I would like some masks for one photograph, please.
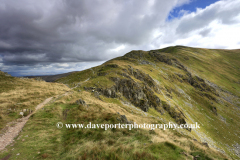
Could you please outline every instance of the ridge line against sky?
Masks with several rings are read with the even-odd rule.
[[[108,60],[123,55],[132,50],[151,50],[170,46],[179,45],[194,47],[224,49],[240,49],[240,40],[237,35],[240,35],[240,0],[129,0],[83,0],[79,1],[75,0],[43,0],[39,1],[29,0],[0,0],[0,70],[7,72],[14,76],[41,75],[50,75],[74,71],[82,70],[99,65]]]

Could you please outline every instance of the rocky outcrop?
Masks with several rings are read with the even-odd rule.
[[[80,99],[76,101],[76,104],[84,106],[88,106],[87,105],[84,100]]]
[[[192,74],[188,72],[182,79],[187,82],[195,88],[199,89],[201,91],[210,92],[216,95],[217,95],[216,90],[205,82],[203,79],[197,76],[192,76]]]
[[[153,107],[154,108],[158,111],[162,113],[163,111],[162,107],[161,106],[161,100],[155,95],[154,90],[157,90],[156,87],[157,86],[152,78],[148,75],[144,74],[137,70],[136,71],[134,70],[132,75],[142,81],[144,83],[139,83],[134,81],[128,74],[129,73],[122,73],[122,76],[124,76],[124,78],[114,77],[109,78],[116,84],[111,87],[112,88],[106,88],[84,87],[85,90],[88,90],[94,92],[98,92],[98,94],[101,94],[109,98],[118,98],[118,92],[122,95],[127,99],[133,104],[141,109],[146,112],[148,111],[149,107]]]
[[[144,111],[147,112],[150,106],[151,106],[151,102],[148,99],[143,89],[140,84],[136,83],[134,80],[130,79],[121,79],[116,77],[112,77],[114,78],[110,78],[115,82],[115,86],[113,87],[116,92],[119,92],[132,103],[136,106],[140,108]]]
[[[162,105],[163,107],[169,114],[174,120],[175,118],[175,121],[179,124],[186,124],[186,122],[184,118],[184,115],[180,112],[179,112],[174,108],[172,107],[164,101],[162,101]]]
[[[111,87],[113,88],[109,88],[100,90],[103,94],[104,95],[110,98],[117,98],[117,96],[116,92],[115,87]]]
[[[169,65],[170,65],[174,64],[172,63],[172,59],[168,56],[166,54],[154,51],[150,51],[149,54],[151,56],[155,59],[155,61],[159,62],[163,62]]]
[[[152,88],[155,92],[158,92],[159,91],[158,86],[154,80],[147,74],[144,73],[137,69],[135,69],[130,66],[129,67],[127,73],[130,75],[135,76],[133,77],[143,82],[144,83],[146,84],[143,86],[148,86]]]

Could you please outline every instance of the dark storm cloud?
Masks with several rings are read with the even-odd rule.
[[[18,1],[12,0],[0,0],[0,53],[3,57],[2,60],[4,64],[36,64],[42,62],[70,62],[97,61],[106,60],[124,54],[120,51],[125,51],[135,46],[141,45],[151,39],[153,30],[162,24],[170,11],[174,6],[180,3],[178,0],[160,1],[148,0],[127,0],[123,1],[111,0],[54,0],[50,1],[46,0],[37,1],[31,0],[22,0]],[[124,45],[125,50],[113,50],[122,45]]]

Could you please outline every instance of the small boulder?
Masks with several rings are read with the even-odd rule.
[[[96,92],[94,92],[94,96],[97,98],[99,98],[99,94],[96,90]]]
[[[204,142],[201,144],[203,145],[209,148],[209,147],[208,143]]]
[[[193,157],[193,160],[196,160],[201,159],[200,155],[197,155]]]
[[[215,107],[213,107],[212,110],[215,115],[219,115],[217,113],[217,108]]]
[[[131,124],[133,122],[129,121],[128,121],[127,117],[124,115],[120,115],[120,121],[123,123],[127,124]]]
[[[86,105],[86,104],[84,100],[80,99],[75,102],[79,105],[87,106]]]

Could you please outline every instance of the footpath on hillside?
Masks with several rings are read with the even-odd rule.
[[[18,136],[19,133],[22,129],[28,120],[30,116],[34,114],[36,111],[40,109],[45,105],[51,101],[53,97],[49,97],[51,98],[48,98],[43,102],[36,106],[36,107],[35,111],[28,115],[28,116],[18,119],[15,125],[11,127],[10,126],[2,137],[0,137],[0,151],[4,149],[6,149],[4,148],[13,142],[15,137]]]

